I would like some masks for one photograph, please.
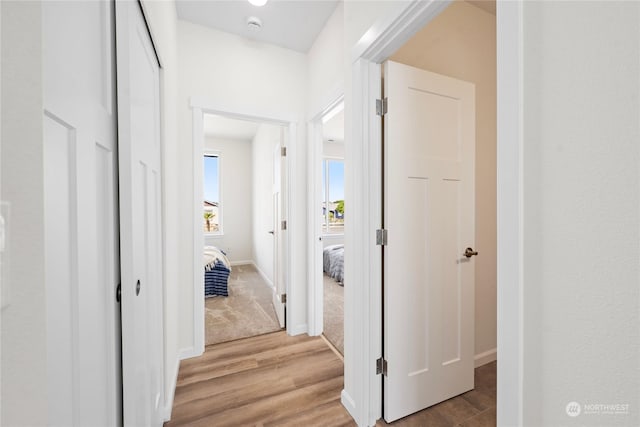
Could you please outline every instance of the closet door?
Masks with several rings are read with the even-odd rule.
[[[119,308],[116,297],[119,274],[118,268],[117,177],[114,53],[114,2],[44,1],[42,7],[44,88],[43,93],[44,154],[45,200],[44,208],[45,240],[34,244],[44,244],[47,323],[47,347],[48,425],[71,426],[116,426],[121,424],[121,394]]]
[[[164,408],[163,389],[163,302],[161,194],[161,169],[159,65],[138,1],[117,1],[116,6],[119,173],[120,195],[120,218],[122,301],[123,416],[125,425],[140,426],[157,426],[162,424]]]

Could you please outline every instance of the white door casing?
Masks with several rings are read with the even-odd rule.
[[[125,425],[161,425],[163,420],[163,303],[161,193],[161,167],[159,65],[143,15],[138,3],[133,1],[116,1],[117,68],[118,90],[118,130],[119,152],[122,307],[123,416]]]
[[[465,248],[474,246],[475,89],[474,84],[388,61],[384,65],[384,94],[388,101],[388,111],[384,118],[384,227],[388,232],[388,241],[384,249],[384,356],[387,361],[387,374],[384,378],[384,419],[392,421],[472,389],[474,385],[474,259],[464,256]]]
[[[285,304],[282,299],[282,295],[286,295],[286,287],[284,281],[282,265],[283,255],[283,247],[285,240],[283,237],[286,231],[283,227],[283,223],[284,217],[282,195],[284,194],[283,189],[284,181],[283,165],[285,158],[282,154],[282,149],[283,145],[280,142],[275,145],[273,156],[273,185],[272,189],[273,217],[273,277],[274,292],[272,299],[280,327],[285,327]],[[281,141],[282,139],[282,129],[281,132]]]
[[[45,272],[47,319],[47,349],[48,425],[92,426],[121,426],[119,307],[115,299],[119,275],[118,266],[116,144],[113,2],[68,2],[42,3],[43,52],[44,150],[43,166],[44,170]]]

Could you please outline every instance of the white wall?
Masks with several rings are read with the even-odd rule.
[[[319,114],[338,98],[344,94],[344,34],[345,30],[344,21],[344,3],[340,2],[315,40],[307,55],[309,75],[308,94],[308,105],[307,116],[312,119]],[[321,151],[322,155],[329,155],[335,157],[344,157],[344,144],[331,144],[324,142]],[[344,236],[324,236],[322,243],[323,247],[332,244],[344,244]],[[310,159],[308,171],[312,171]],[[313,194],[316,190],[309,190],[309,195]]]
[[[273,236],[267,232],[274,229],[273,206],[274,149],[280,143],[281,135],[281,127],[272,125],[261,124],[252,142],[253,192],[253,258],[256,265],[273,285],[274,264],[273,247]]]
[[[497,310],[496,287],[496,28],[496,16],[461,0],[451,5],[391,56],[391,60],[466,81],[474,83],[476,96],[476,129],[475,190],[476,210],[474,247],[480,254],[475,260],[475,355],[496,355],[496,316]]]
[[[636,2],[595,2],[569,3],[525,2],[523,6],[523,173],[523,200],[524,368],[524,425],[640,425],[640,267],[640,176],[640,4]],[[590,415],[584,413],[573,419],[565,414],[565,405],[572,400],[581,404],[629,404],[630,415]]]
[[[0,3],[2,23],[1,67],[2,103],[1,132],[2,149],[1,180],[1,201],[10,203],[11,215],[8,230],[10,237],[8,243],[10,264],[2,266],[10,269],[9,281],[1,286],[9,286],[9,305],[1,310],[1,424],[7,426],[30,426],[45,425],[47,421],[46,324],[44,273],[44,246],[33,242],[42,242],[44,238],[44,201],[43,160],[42,47],[41,6],[39,2],[16,2],[4,1]]]
[[[345,147],[344,143],[330,143],[325,141],[323,144],[323,150],[322,152],[323,156],[337,158],[344,159],[345,151]]]
[[[344,86],[343,76],[344,72],[344,4],[340,2],[315,40],[307,55],[308,65],[308,115],[317,115],[339,96],[343,94]]]
[[[252,142],[248,140],[231,140],[206,137],[204,143],[205,151],[210,150],[219,153],[221,165],[222,229],[223,235],[211,235],[205,234],[205,245],[217,246],[225,252],[232,263],[250,262],[253,258],[252,253],[252,214],[253,210],[252,193]]]
[[[193,182],[192,117],[189,101],[191,96],[199,96],[235,111],[241,111],[256,115],[290,115],[295,122],[301,121],[305,110],[307,83],[307,71],[306,56],[297,52],[248,40],[240,37],[182,21],[178,21],[179,96],[177,101],[178,111],[180,150],[178,154],[179,168],[180,205],[190,207],[192,214],[179,218],[180,239],[179,244],[181,270],[180,309],[180,346],[184,349],[192,348],[194,342],[193,329],[193,223]],[[294,320],[290,327],[296,331],[306,331],[306,300],[305,271],[290,280],[296,289],[295,297],[302,300],[293,303],[297,310],[291,313]],[[298,236],[293,248],[291,262],[295,265],[305,265],[306,249],[304,237],[306,233],[306,222],[290,218],[290,228],[293,235]],[[306,178],[303,172],[292,184],[294,209],[304,213],[306,206]],[[304,141],[305,132],[303,124],[298,124],[299,141],[291,141],[296,148],[288,160],[294,165],[304,165],[306,157]]]

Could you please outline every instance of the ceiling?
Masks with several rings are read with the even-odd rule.
[[[246,0],[176,0],[176,6],[178,18],[184,20],[259,41],[276,45],[303,53],[307,53],[319,33],[338,4],[338,0],[269,0],[266,5],[259,7],[253,6]],[[254,16],[261,20],[263,25],[261,31],[257,32],[250,30],[247,25],[247,18]]]
[[[337,5],[338,0],[269,0],[264,7],[255,7],[246,0],[176,0],[178,18],[224,31],[306,53]],[[205,135],[216,138],[239,140],[252,140],[257,131],[259,123],[233,119],[212,115],[204,115]],[[323,125],[323,140],[333,142],[344,143],[344,111],[340,111]],[[496,14],[496,0],[465,0],[491,14]],[[256,16],[263,21],[263,30],[257,34],[247,29],[246,20],[250,16]]]
[[[260,124],[256,122],[228,118],[220,116],[205,114],[203,120],[204,134],[209,137],[222,139],[235,140],[252,141]]]

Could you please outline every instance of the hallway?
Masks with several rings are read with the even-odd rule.
[[[231,426],[246,425],[269,426],[355,426],[354,422],[340,402],[340,394],[343,387],[343,362],[322,338],[303,335],[290,337],[281,331],[259,336],[208,346],[203,356],[185,361],[181,364],[174,402],[172,418],[164,427],[183,426]],[[492,427],[496,425],[496,361],[475,369],[475,389],[395,422],[393,426],[436,426],[441,427],[464,426]],[[376,426],[389,425],[380,419]]]
[[[272,426],[351,426],[355,424],[340,402],[340,393],[343,387],[343,363],[322,338],[304,335],[290,337],[283,331],[206,347],[204,356],[183,361],[180,368],[173,409],[172,420],[164,426],[228,426],[249,425]]]

